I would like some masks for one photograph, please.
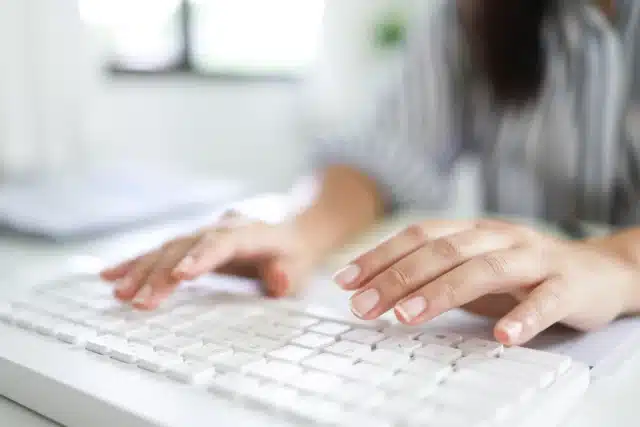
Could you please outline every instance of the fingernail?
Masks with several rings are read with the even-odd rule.
[[[380,296],[379,292],[375,289],[370,289],[366,291],[356,295],[351,299],[351,309],[353,313],[357,316],[362,318],[367,315],[370,311],[374,309],[380,300]]]
[[[333,279],[337,284],[344,287],[350,285],[357,279],[361,272],[361,270],[356,264],[351,264],[338,271],[334,276]]]
[[[420,296],[421,297],[415,297],[401,303],[396,306],[396,310],[401,314],[405,321],[409,322],[413,320],[419,316],[426,311],[427,307],[427,302],[425,298]]]
[[[176,270],[178,272],[185,273],[183,272],[188,272],[188,270],[192,268],[192,267],[195,263],[195,259],[192,255],[188,255],[177,265]]]
[[[143,305],[146,304],[152,295],[153,290],[151,286],[149,284],[145,284],[138,292],[135,296],[132,302],[135,304]]]
[[[523,324],[518,321],[507,320],[503,323],[501,327],[502,331],[506,334],[510,342],[514,342],[518,341],[522,333],[523,329]]]

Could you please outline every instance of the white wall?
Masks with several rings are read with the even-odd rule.
[[[328,0],[323,50],[318,67],[305,87],[282,83],[260,83],[248,84],[180,77],[110,79],[100,75],[97,46],[79,23],[74,0],[0,0],[0,61],[0,162],[7,171],[22,172],[36,170],[53,172],[81,166],[99,165],[124,159],[241,178],[264,187],[285,187],[302,169],[305,145],[311,135],[339,126],[363,108],[373,96],[372,86],[377,85],[388,69],[368,48],[369,25],[375,12],[390,4],[397,4],[395,0]],[[403,0],[408,8],[429,0]]]

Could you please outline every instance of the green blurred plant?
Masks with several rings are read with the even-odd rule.
[[[383,15],[374,28],[374,44],[376,49],[383,50],[394,50],[399,48],[405,43],[407,32],[407,19],[405,15],[399,11],[393,10]]]

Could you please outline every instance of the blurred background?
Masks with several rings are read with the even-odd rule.
[[[81,222],[100,215],[115,222],[126,216],[149,216],[153,212],[206,199],[213,202],[235,196],[237,192],[285,191],[307,169],[305,153],[315,137],[337,134],[358,124],[358,118],[372,109],[379,90],[398,69],[404,37],[416,18],[431,3],[426,0],[0,0],[0,221],[46,233],[69,232]],[[467,192],[457,202],[471,204],[478,200],[473,173],[464,170],[459,188]]]

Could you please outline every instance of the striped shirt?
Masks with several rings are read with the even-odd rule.
[[[346,139],[330,138],[317,143],[316,166],[349,165],[366,173],[378,182],[389,208],[433,208],[445,201],[450,191],[451,172],[460,155],[471,153],[480,159],[483,173],[485,208],[487,212],[541,219],[553,222],[576,220],[618,225],[635,223],[636,219],[635,201],[640,185],[634,148],[622,130],[627,104],[627,67],[620,35],[597,10],[580,1],[563,1],[562,11],[544,27],[544,40],[548,56],[546,77],[541,95],[527,107],[500,107],[492,101],[486,84],[470,64],[468,47],[459,20],[456,1],[430,0],[433,4],[424,20],[408,38],[406,55],[401,78],[381,101],[374,117],[357,137]]]

